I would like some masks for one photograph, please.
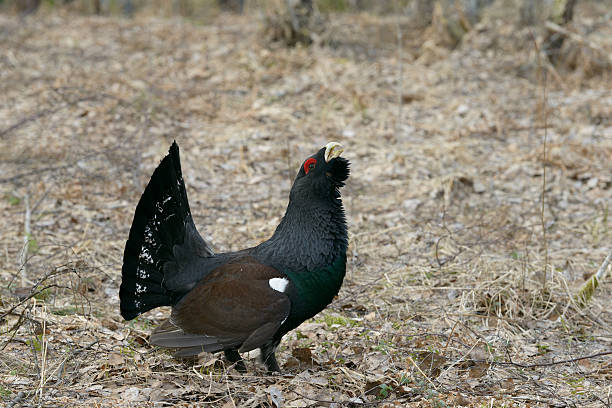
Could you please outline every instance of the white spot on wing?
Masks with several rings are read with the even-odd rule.
[[[289,282],[286,278],[273,278],[269,280],[269,284],[271,288],[282,293],[284,292]]]

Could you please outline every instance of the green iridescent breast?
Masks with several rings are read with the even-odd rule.
[[[296,327],[305,320],[314,316],[330,304],[339,291],[345,275],[346,269],[346,254],[342,254],[330,265],[310,272],[296,273],[289,273],[287,274],[294,285],[296,289],[295,293],[290,294],[291,306],[291,311],[285,325],[287,331]]]

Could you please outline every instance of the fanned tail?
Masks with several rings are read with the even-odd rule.
[[[180,273],[182,265],[189,262],[189,258],[200,255],[209,256],[213,254],[212,250],[197,232],[191,215],[186,190],[182,176],[178,146],[175,141],[171,146],[168,154],[161,162],[154,172],[137,206],[124,252],[122,272],[122,281],[119,294],[121,314],[128,321],[147,311],[160,306],[171,305],[182,295],[181,291],[167,286],[166,282]]]

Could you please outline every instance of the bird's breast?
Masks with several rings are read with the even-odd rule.
[[[292,283],[292,290],[287,293],[291,301],[291,311],[287,324],[295,326],[287,329],[290,330],[323,310],[327,305],[331,303],[340,290],[345,275],[346,267],[346,254],[341,254],[330,264],[312,271],[297,273],[287,273]]]

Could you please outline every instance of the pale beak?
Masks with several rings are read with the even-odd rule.
[[[325,161],[328,162],[333,159],[339,157],[344,150],[344,149],[340,143],[334,142],[329,142],[325,147]]]

